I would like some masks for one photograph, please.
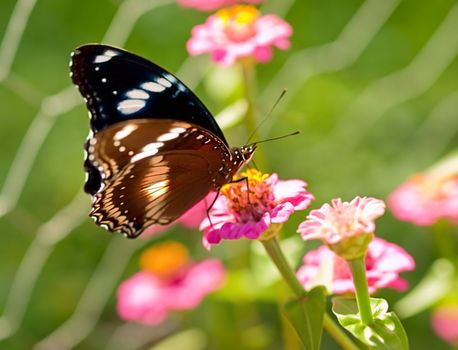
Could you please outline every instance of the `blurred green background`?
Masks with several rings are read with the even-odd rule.
[[[86,218],[91,200],[83,194],[82,145],[88,131],[87,113],[74,87],[70,85],[68,62],[70,53],[76,46],[91,42],[103,42],[124,47],[154,61],[180,76],[201,98],[215,114],[240,98],[242,90],[236,87],[239,71],[214,68],[208,57],[189,58],[184,47],[192,26],[204,21],[206,14],[178,7],[174,1],[144,0],[1,0],[0,5],[0,257],[0,349],[125,349],[148,348],[166,339],[175,343],[161,343],[163,349],[283,349],[276,296],[269,288],[284,290],[278,284],[265,289],[250,280],[276,273],[270,269],[247,270],[246,261],[265,261],[243,242],[228,242],[208,253],[200,246],[201,234],[177,228],[157,239],[176,239],[187,243],[194,258],[221,257],[233,272],[231,286],[210,297],[194,312],[172,316],[162,326],[150,327],[127,324],[118,319],[115,310],[115,291],[120,281],[136,271],[138,254],[151,241],[141,240],[133,241],[110,235]],[[265,115],[284,87],[290,91],[260,130],[262,137],[281,135],[298,129],[301,135],[263,145],[272,171],[284,178],[305,178],[315,198],[313,209],[334,197],[350,200],[357,194],[384,198],[410,174],[427,168],[457,146],[458,96],[458,5],[455,0],[417,1],[379,0],[317,1],[265,0],[262,13],[277,13],[294,27],[291,50],[276,53],[272,62],[258,67],[259,107]],[[436,256],[429,229],[398,222],[388,213],[376,223],[378,235],[403,246],[417,261],[416,271],[404,274],[413,287],[418,283]],[[444,349],[448,347],[430,331],[429,315],[426,311],[403,321],[413,349]],[[241,124],[224,131],[231,145],[241,145],[247,140]],[[286,225],[286,235],[294,236],[297,225],[305,216],[305,212],[296,214]],[[392,306],[402,295],[384,290],[380,295],[387,298]],[[333,341],[325,335],[322,349],[337,348]],[[303,253],[307,248],[303,245],[298,248]]]

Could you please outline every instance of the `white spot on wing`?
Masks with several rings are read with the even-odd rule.
[[[118,103],[117,109],[122,113],[125,114],[131,114],[137,112],[146,106],[146,101],[141,99],[127,99],[129,100],[124,100]]]
[[[141,83],[141,87],[146,90],[153,92],[161,92],[165,90],[165,87],[157,83],[153,82],[146,82],[142,84]]]
[[[170,74],[166,73],[165,75],[164,73],[164,77],[169,81],[173,83],[178,81],[177,80],[174,76],[173,76]]]
[[[157,141],[166,141],[171,140],[178,137],[180,135],[177,133],[170,132],[165,134],[160,135],[157,139]]]
[[[177,127],[170,129],[170,132],[175,133],[181,133],[186,131],[186,129],[182,127]]]
[[[115,140],[120,140],[126,137],[132,133],[133,131],[137,129],[137,126],[132,124],[129,124],[127,125],[119,131],[114,134],[116,135],[113,136]]]
[[[108,225],[106,224],[99,224],[100,227],[104,228],[104,229],[109,231],[110,229]]]
[[[163,142],[153,142],[155,143],[150,143],[146,145],[143,147],[141,152],[134,155],[131,159],[131,163],[135,162],[142,159],[155,155],[164,144]]]
[[[160,84],[165,87],[170,87],[172,86],[171,82],[164,78],[161,77],[156,80],[159,84]]]
[[[126,96],[133,99],[147,99],[149,98],[149,94],[143,90],[139,89],[133,89],[128,91],[127,90]]]
[[[118,53],[112,50],[106,50],[103,54],[95,56],[94,63],[101,63],[109,61],[111,58],[118,55]]]
[[[155,143],[150,143],[146,145],[141,149],[144,151],[148,151],[152,149],[157,149],[163,146],[165,144],[162,142],[153,142]]]

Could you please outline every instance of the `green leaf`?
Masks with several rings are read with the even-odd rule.
[[[388,303],[383,299],[371,298],[370,300],[374,323],[370,325],[364,325],[361,321],[356,300],[347,298],[337,297],[333,299],[333,312],[342,326],[359,340],[373,349],[390,349],[401,350],[408,349],[408,341],[407,336],[399,319],[394,312],[388,312]]]
[[[289,321],[296,332],[302,344],[304,349],[311,350],[319,349],[320,347],[322,333],[324,312],[325,312],[325,288],[321,287],[317,287],[313,289],[302,298],[289,301],[284,307],[285,316]]]

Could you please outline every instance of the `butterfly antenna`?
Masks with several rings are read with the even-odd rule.
[[[282,99],[288,90],[284,89],[279,96],[270,110],[257,126],[253,132],[252,132],[247,141],[246,144],[248,144],[248,143],[257,132],[260,128],[270,116],[278,104]]]
[[[266,142],[271,141],[277,140],[292,136],[300,134],[300,131],[294,131],[294,132],[284,135],[272,138],[267,139],[254,142],[251,143],[246,146],[249,146]]]

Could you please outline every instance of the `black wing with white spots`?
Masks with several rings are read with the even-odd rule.
[[[121,49],[105,45],[93,44],[79,47],[72,54],[70,65],[71,69],[71,77],[85,99],[90,114],[92,131],[96,133],[115,123],[131,119],[146,118],[171,119],[184,121],[201,126],[217,136],[227,145],[224,135],[209,111],[190,89],[172,74],[155,64],[139,56]]]

